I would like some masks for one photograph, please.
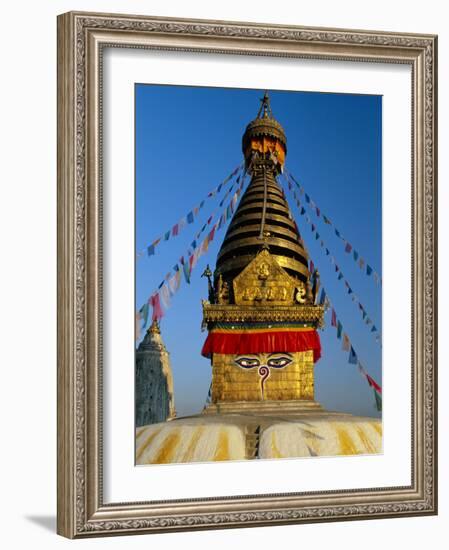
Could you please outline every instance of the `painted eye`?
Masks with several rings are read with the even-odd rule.
[[[257,358],[253,358],[241,357],[242,358],[237,358],[235,361],[236,364],[243,368],[251,368],[259,366],[260,362]]]
[[[281,357],[271,358],[267,361],[267,365],[270,367],[275,368],[282,368],[286,366],[292,362],[292,359],[288,357],[284,356]]]

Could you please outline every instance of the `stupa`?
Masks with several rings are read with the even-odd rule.
[[[307,252],[282,190],[276,178],[283,171],[287,150],[287,139],[283,128],[273,115],[268,94],[264,94],[257,117],[246,126],[242,141],[245,169],[251,180],[232,219],[218,255],[214,273],[208,269],[205,273],[209,280],[209,299],[203,301],[203,325],[209,331],[201,353],[211,360],[212,377],[210,402],[199,415],[138,428],[136,434],[136,460],[138,464],[341,455],[380,453],[382,448],[382,425],[380,420],[327,411],[315,400],[314,383],[314,366],[322,354],[318,330],[323,327],[324,307],[318,303],[319,273],[309,273]]]
[[[147,331],[145,336],[136,352],[135,395],[135,422],[137,427],[144,425],[171,420],[176,416],[174,404],[173,387],[173,377],[168,352],[162,339],[158,322],[154,321]]]

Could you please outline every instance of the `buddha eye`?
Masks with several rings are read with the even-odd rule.
[[[269,367],[278,368],[282,368],[288,365],[292,362],[291,358],[287,356],[279,356],[281,357],[276,357],[268,359],[267,364]]]
[[[260,362],[257,358],[240,357],[235,360],[236,364],[243,368],[253,368],[259,366]]]

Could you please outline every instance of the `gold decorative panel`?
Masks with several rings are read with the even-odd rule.
[[[235,301],[236,305],[247,305],[258,306],[262,304],[277,306],[282,305],[294,305],[295,290],[301,286],[301,283],[289,276],[279,265],[273,256],[266,250],[262,250],[233,281],[233,285]]]
[[[223,402],[248,401],[291,400],[314,400],[314,371],[313,352],[309,350],[304,352],[297,352],[288,354],[292,359],[291,363],[284,368],[271,368],[266,366],[269,358],[269,354],[250,355],[249,357],[259,359],[260,368],[242,368],[236,364],[236,359],[241,356],[226,354],[213,354],[212,361],[212,384],[211,399],[212,403]],[[265,369],[261,374],[263,367],[269,370],[268,377]]]

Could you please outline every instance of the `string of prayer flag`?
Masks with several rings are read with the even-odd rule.
[[[371,327],[370,331],[373,335],[377,343],[381,346],[381,334],[367,312],[365,307],[354,292],[352,287],[346,279],[339,265],[322,238],[320,236],[315,225],[312,221],[310,217],[306,212],[304,208],[301,208],[300,213],[304,218],[306,222],[309,226],[316,240],[319,240],[320,247],[334,267],[334,272],[337,276],[337,281],[343,281],[348,296],[351,296],[351,301],[355,303],[361,313],[363,322],[367,327]],[[309,262],[311,274],[315,269],[312,259]],[[322,289],[319,302],[321,305],[321,300],[323,296],[324,289]]]
[[[168,230],[164,232],[161,236],[156,239],[144,249],[137,253],[136,257],[139,258],[143,256],[146,250],[147,256],[152,256],[156,253],[156,248],[159,244],[179,235],[186,226],[193,223],[195,219],[203,208],[206,202],[206,200],[220,193],[222,188],[234,177],[235,177],[242,168],[243,164],[241,163],[217,186],[211,191],[207,195],[198,205],[193,208]],[[232,187],[227,192],[220,204],[220,207],[233,188]],[[237,183],[240,181],[241,173],[237,178]]]
[[[299,208],[299,200],[293,188],[292,182],[299,189],[301,194],[305,196],[305,201],[317,217],[318,218],[322,218],[325,224],[333,227],[335,235],[343,242],[345,253],[352,256],[354,261],[363,272],[368,276],[372,275],[376,285],[381,286],[382,282],[380,275],[361,257],[358,251],[354,249],[353,245],[349,242],[335,226],[329,217],[325,216],[311,198],[305,191],[303,187],[289,171],[285,167],[284,172],[284,176],[287,181],[289,189],[293,191],[295,201]],[[304,207],[301,209],[305,212]]]
[[[342,350],[348,352],[348,363],[351,364],[357,365],[360,373],[366,380],[369,386],[373,389],[376,407],[378,411],[382,411],[382,388],[366,371],[363,366],[351,340],[347,333],[343,331],[343,326],[341,322],[337,317],[336,311],[327,294],[325,292],[331,311],[331,326],[336,327],[336,333],[337,339],[342,340]]]
[[[164,315],[164,311],[170,306],[172,296],[179,290],[183,273],[186,284],[190,284],[192,272],[200,257],[207,252],[210,244],[214,239],[217,231],[221,229],[230,218],[244,187],[244,177],[238,188],[235,192],[224,212],[225,217],[223,222],[223,215],[214,223],[207,234],[199,245],[197,244],[193,250],[189,249],[187,255],[180,258],[178,262],[173,268],[174,274],[170,272],[166,275],[158,287],[151,295],[147,302],[140,308],[136,314],[136,325],[139,324],[138,330],[136,327],[136,337],[138,338],[141,330],[145,328],[148,322],[148,316],[149,306],[153,307],[152,320],[158,320]],[[211,216],[201,229],[197,236],[198,237],[212,221],[213,216]],[[228,210],[231,205],[231,212],[228,216]]]

